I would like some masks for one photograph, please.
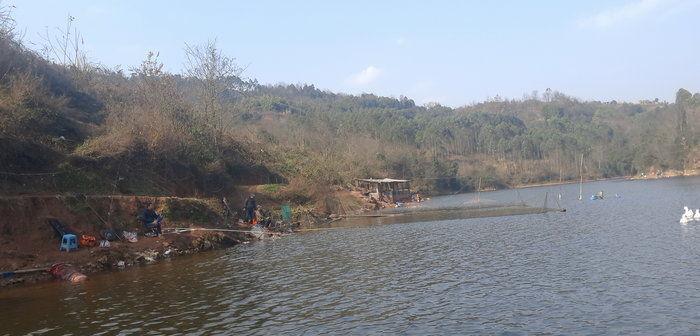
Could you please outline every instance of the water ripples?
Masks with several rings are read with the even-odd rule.
[[[678,202],[695,199],[694,188],[674,187],[674,180],[655,182],[598,183],[593,188],[624,190],[625,200],[569,202],[568,213],[428,222],[343,229],[297,235],[278,240],[245,245],[114,274],[98,275],[79,287],[54,282],[0,293],[0,325],[8,326],[7,334],[174,334],[377,334],[383,332],[405,334],[453,334],[476,333],[501,334],[672,334],[697,332],[699,294],[696,285],[700,271],[700,226],[681,227],[677,223]],[[546,188],[520,191],[533,199]],[[481,195],[496,199],[510,196],[505,191]],[[446,203],[466,202],[459,195],[444,199]],[[573,196],[576,185],[562,188]],[[654,195],[647,194],[648,187],[659,187]],[[700,179],[687,180],[700,186]]]

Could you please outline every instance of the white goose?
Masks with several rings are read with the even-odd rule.
[[[694,214],[692,210],[691,210],[686,206],[684,206],[684,213],[681,218],[679,222],[683,224],[685,224],[689,222],[694,220]]]
[[[700,209],[696,209],[694,216],[694,219],[700,221]]]
[[[686,206],[684,206],[684,216],[691,218],[694,216],[694,212]]]

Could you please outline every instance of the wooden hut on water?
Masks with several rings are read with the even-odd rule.
[[[384,178],[384,179],[355,179],[356,186],[369,194],[369,196],[374,198],[377,200],[392,203],[406,201],[410,201],[412,197],[412,194],[410,190],[410,180],[406,180]]]

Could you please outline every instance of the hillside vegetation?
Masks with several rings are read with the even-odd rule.
[[[189,62],[181,75],[165,72],[156,52],[149,53],[140,66],[128,70],[110,69],[90,63],[80,49],[77,32],[69,27],[41,54],[29,49],[15,36],[11,17],[3,10],[0,33],[0,192],[7,194],[73,192],[96,194],[135,194],[196,196],[227,195],[241,185],[286,184],[286,194],[279,197],[308,201],[332,187],[345,187],[356,177],[393,177],[414,179],[417,187],[430,192],[471,191],[480,179],[483,187],[503,187],[528,183],[576,179],[579,175],[579,159],[582,154],[585,177],[612,177],[638,174],[652,171],[696,169],[700,162],[700,95],[679,89],[674,102],[647,101],[638,103],[583,101],[549,89],[514,100],[496,98],[482,103],[455,108],[433,104],[419,107],[408,97],[392,98],[369,94],[349,95],[319,90],[312,85],[261,85],[247,78],[234,59],[222,55],[214,42],[184,48]]]

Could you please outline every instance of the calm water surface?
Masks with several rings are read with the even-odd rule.
[[[122,272],[95,275],[85,284],[74,286],[58,282],[0,290],[0,334],[264,334],[379,334],[455,334],[474,333],[497,334],[700,334],[700,223],[684,226],[678,223],[683,206],[700,207],[700,177],[649,181],[611,181],[584,184],[584,201],[577,201],[578,185],[572,185],[481,193],[481,201],[513,202],[521,198],[534,205],[541,205],[547,191],[550,206],[556,205],[557,194],[562,193],[561,205],[569,211],[534,215],[381,225],[313,232],[165,262]],[[473,203],[475,194],[433,198],[432,206],[456,206]],[[586,198],[601,189],[610,197],[602,201],[591,201]]]

